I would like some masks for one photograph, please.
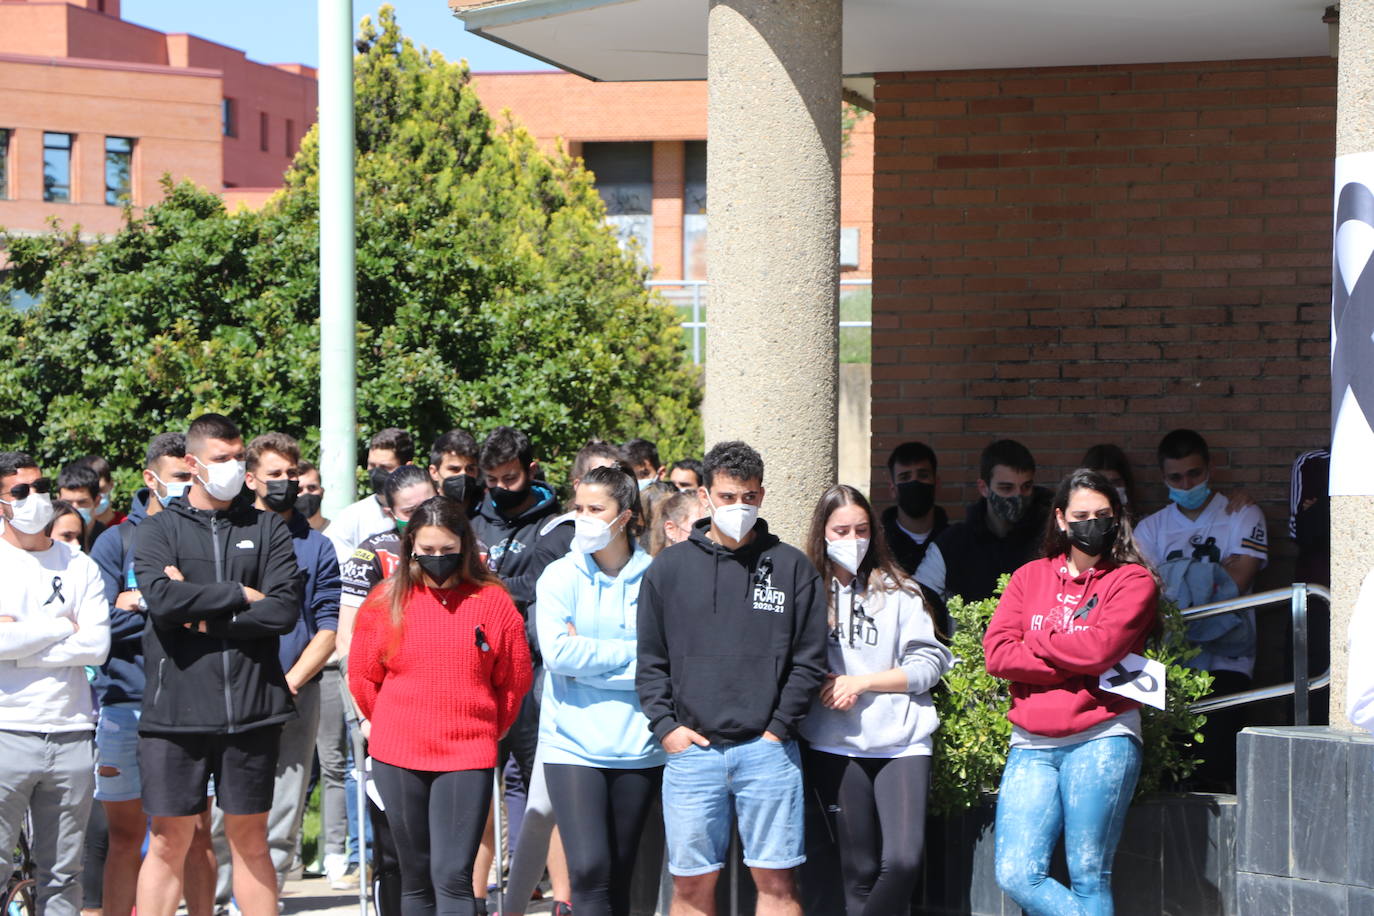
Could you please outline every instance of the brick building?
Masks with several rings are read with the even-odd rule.
[[[277,187],[305,132],[315,120],[317,92],[314,70],[298,64],[266,65],[247,60],[243,52],[190,35],[166,34],[121,20],[119,0],[3,0],[0,4],[0,225],[12,230],[42,231],[49,216],[92,235],[117,230],[123,199],[142,207],[160,198],[159,181],[164,173],[225,193],[227,203],[258,202]]]

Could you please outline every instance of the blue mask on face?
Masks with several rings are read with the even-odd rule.
[[[102,493],[100,500],[94,511],[94,516],[99,516],[103,515],[110,509],[111,499],[109,493]]]
[[[85,524],[89,524],[92,517],[92,510],[88,508],[76,507],[76,510]]]
[[[1206,503],[1212,492],[1210,489],[1208,480],[1204,480],[1196,486],[1190,489],[1179,489],[1172,487],[1168,488],[1169,498],[1182,509],[1186,511],[1196,510]]]

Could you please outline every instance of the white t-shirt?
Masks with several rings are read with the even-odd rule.
[[[1173,503],[1143,519],[1135,529],[1135,536],[1142,555],[1154,567],[1178,556],[1189,557],[1200,551],[1214,562],[1220,564],[1237,555],[1255,557],[1261,560],[1261,568],[1267,563],[1268,547],[1266,522],[1260,508],[1253,504],[1233,513],[1227,514],[1228,499],[1215,493],[1196,519],[1190,519]],[[1238,671],[1249,675],[1253,673],[1254,656],[1230,658],[1218,656],[1213,665],[1214,669]],[[1255,612],[1247,611],[1253,625]],[[1246,592],[1253,590],[1253,582]]]
[[[95,720],[92,695],[83,666],[104,664],[110,650],[109,609],[98,567],[88,556],[56,540],[44,551],[29,552],[0,539],[0,613],[15,621],[0,623],[0,730],[39,732],[89,731],[94,729]]]
[[[899,521],[896,526],[917,545],[924,545],[931,535],[930,531],[922,533],[914,532],[906,528]]]
[[[395,523],[385,512],[376,496],[371,495],[347,506],[337,514],[323,532],[334,545],[341,566],[351,558],[358,545],[371,536],[392,527]]]

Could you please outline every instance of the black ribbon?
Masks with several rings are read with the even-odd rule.
[[[1091,610],[1095,607],[1098,602],[1098,595],[1093,595],[1088,602],[1073,615],[1072,620],[1075,621],[1087,617]]]
[[[1367,427],[1374,404],[1374,343],[1370,340],[1374,331],[1374,271],[1369,268],[1374,258],[1360,267],[1361,272],[1348,293],[1339,258],[1335,256],[1333,236],[1333,319],[1335,342],[1332,358],[1332,394],[1331,423],[1334,431],[1346,387],[1351,389]],[[1358,220],[1374,228],[1374,195],[1363,183],[1349,182],[1340,189],[1337,205],[1336,232],[1348,220]]]
[[[60,602],[65,602],[65,597],[61,591],[62,581],[61,576],[54,576],[52,580],[52,592],[47,600],[45,601],[43,606],[46,606],[56,600]]]
[[[1147,692],[1154,692],[1159,685],[1153,675],[1145,674],[1145,668],[1133,671],[1126,668],[1123,662],[1119,662],[1112,669],[1117,675],[1108,678],[1108,684],[1112,687],[1119,687],[1139,679],[1141,680],[1141,689]],[[1148,681],[1149,687],[1144,686],[1144,681]]]

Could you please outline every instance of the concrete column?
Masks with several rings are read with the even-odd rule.
[[[837,382],[838,182],[841,132],[841,0],[711,0],[708,30],[708,304],[703,418],[707,448],[724,439],[743,439],[763,453],[767,494],[762,513],[775,533],[793,544],[802,543],[816,499],[836,474]]]
[[[1362,494],[1340,493],[1342,487],[1333,486],[1331,514],[1332,544],[1332,594],[1330,722],[1337,727],[1352,728],[1344,714],[1349,665],[1347,637],[1350,618],[1362,579],[1374,566],[1374,487],[1366,488]],[[1374,6],[1366,2],[1342,3],[1340,12],[1337,92],[1336,157],[1374,153]],[[1343,460],[1363,461],[1366,467],[1374,454],[1343,454],[1341,435],[1333,444],[1333,485],[1339,477],[1335,466]],[[1337,383],[1333,385],[1333,407],[1339,411],[1346,394],[1346,384]],[[1369,297],[1351,296],[1347,307],[1374,309],[1374,302],[1364,301]],[[1366,357],[1374,357],[1374,348],[1367,339],[1363,341]],[[1374,403],[1360,405],[1367,416],[1374,417]],[[1341,188],[1336,187],[1336,203],[1339,208]],[[1335,276],[1332,292],[1336,293],[1335,285],[1344,282]],[[1369,658],[1358,663],[1370,665]],[[1374,266],[1365,274],[1374,275]]]

